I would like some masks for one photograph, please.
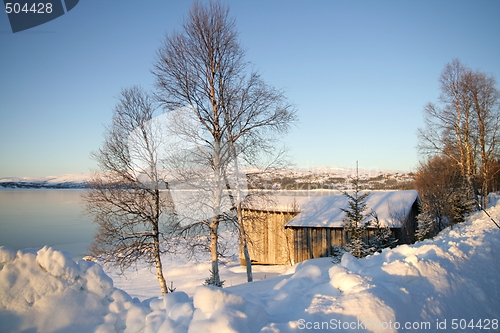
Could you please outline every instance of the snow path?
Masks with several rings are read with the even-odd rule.
[[[224,268],[223,278],[233,281],[224,289],[196,286],[208,273],[198,273],[194,265],[179,267],[172,274],[180,291],[161,297],[151,297],[142,301],[117,288],[99,265],[83,261],[75,263],[68,254],[47,248],[37,251],[15,251],[0,246],[0,332],[34,331],[39,332],[269,332],[324,332],[333,331],[356,332],[389,332],[430,331],[483,332],[487,324],[490,332],[499,331],[500,307],[500,232],[484,213],[474,213],[465,223],[444,231],[434,239],[410,245],[404,245],[360,260],[345,254],[340,265],[333,265],[329,258],[310,260],[291,267],[282,275],[253,282],[236,285],[244,279],[244,269],[229,265]],[[141,292],[141,281],[133,279],[119,282],[121,287],[135,293]],[[500,205],[490,208],[490,214],[498,219],[500,215]],[[195,284],[186,277],[201,275]],[[277,266],[274,275],[286,268]],[[130,289],[131,285],[138,285],[136,291]]]

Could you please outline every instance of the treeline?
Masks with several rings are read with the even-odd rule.
[[[333,175],[297,175],[293,176],[276,174],[277,175],[252,173],[247,175],[248,189],[290,190],[315,190],[317,189],[345,191],[354,188],[354,180],[350,177],[345,177]],[[363,190],[404,190],[415,189],[414,180],[414,173],[401,174],[397,173],[393,174],[389,173],[363,179],[358,179],[358,186]]]
[[[424,128],[419,129],[419,150],[425,159],[415,176],[415,186],[419,191],[422,202],[422,213],[419,217],[418,239],[423,239],[434,235],[448,225],[463,221],[466,214],[472,211],[488,207],[488,193],[499,190],[500,177],[500,111],[499,94],[494,77],[486,73],[470,69],[458,60],[454,60],[446,65],[439,78],[441,94],[437,103],[428,103],[424,110]]]

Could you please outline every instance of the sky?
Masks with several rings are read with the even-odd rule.
[[[295,166],[312,168],[323,166],[354,167],[358,161],[361,168],[414,171],[419,164],[417,129],[423,126],[423,109],[426,103],[437,101],[439,94],[438,78],[445,65],[456,58],[469,67],[490,74],[500,81],[500,1],[487,0],[473,1],[450,0],[436,1],[326,1],[263,0],[237,1],[226,0],[231,16],[235,18],[241,44],[246,51],[245,58],[268,84],[283,90],[289,102],[295,106],[299,120],[282,140]],[[89,156],[102,145],[104,126],[111,123],[112,111],[121,89],[135,84],[153,92],[155,81],[151,71],[159,48],[166,35],[179,31],[192,3],[188,1],[130,0],[82,0],[68,13],[48,23],[17,33],[12,33],[6,12],[0,13],[0,177],[41,177],[71,173],[87,173],[97,165]]]

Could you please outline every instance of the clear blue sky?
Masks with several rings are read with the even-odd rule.
[[[466,65],[493,75],[500,81],[500,1],[487,0],[471,1],[327,1],[253,0],[249,1],[226,1],[236,19],[242,45],[247,49],[246,59],[252,62],[268,83],[284,90],[289,100],[296,105],[300,120],[284,140],[297,167],[332,166],[354,167],[356,159],[364,168],[405,170],[416,169],[418,162],[416,130],[422,123],[422,109],[427,102],[436,101],[439,94],[438,78],[446,63],[457,57]],[[104,124],[110,124],[112,111],[121,88],[137,84],[153,90],[154,79],[150,71],[158,48],[165,35],[179,28],[191,5],[190,1],[82,0],[72,11],[46,24],[16,34],[12,34],[5,12],[0,13],[0,176],[40,176],[87,172],[96,165],[88,156],[102,144]]]

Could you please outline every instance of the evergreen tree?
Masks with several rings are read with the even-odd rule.
[[[332,263],[335,264],[340,264],[341,262],[342,257],[346,251],[341,247],[338,246],[334,244],[332,247],[332,255],[331,253]]]
[[[385,225],[383,226],[380,221],[376,212],[372,211],[370,215],[373,217],[371,224],[374,228],[374,233],[372,238],[369,243],[372,248],[373,248],[373,252],[381,252],[384,248],[393,247],[397,242],[392,232],[389,227]]]
[[[450,207],[449,211],[450,223],[452,225],[466,221],[465,220],[465,216],[469,213],[474,211],[476,203],[474,199],[471,199],[466,191],[466,187],[465,183],[462,187],[457,190],[453,191],[453,192],[450,198]]]
[[[371,253],[372,250],[364,240],[369,222],[365,223],[366,217],[365,211],[367,208],[366,201],[370,193],[361,194],[359,187],[359,178],[357,174],[356,177],[352,182],[354,186],[354,192],[352,195],[346,192],[342,194],[348,198],[348,208],[342,209],[346,214],[347,218],[343,219],[344,225],[344,230],[347,234],[348,238],[348,242],[345,248],[347,252],[358,258],[362,258]]]
[[[417,216],[417,229],[415,235],[416,239],[419,241],[433,237],[437,233],[438,229],[435,222],[436,222],[434,217],[427,204],[420,204],[420,212]]]

